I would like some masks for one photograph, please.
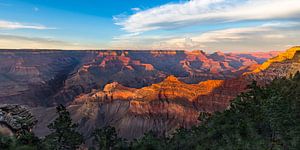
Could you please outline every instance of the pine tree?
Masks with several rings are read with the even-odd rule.
[[[58,114],[58,116],[55,121],[48,125],[48,128],[53,132],[47,136],[44,140],[44,144],[48,149],[53,150],[74,150],[80,146],[83,142],[83,136],[79,133],[76,130],[76,129],[78,125],[72,123],[72,120],[69,113],[63,105],[59,105],[56,109]]]
[[[170,148],[167,145],[168,142],[165,142],[169,140],[164,136],[159,136],[152,131],[145,133],[145,134],[142,138],[135,140],[133,144],[132,145],[132,149],[137,150],[167,150]]]
[[[93,132],[94,142],[97,146],[99,150],[103,150],[120,149],[127,149],[128,146],[127,141],[126,141],[123,139],[118,137],[115,128],[110,126],[108,126],[101,128],[97,129]]]

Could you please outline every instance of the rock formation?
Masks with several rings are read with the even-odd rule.
[[[218,80],[222,79],[235,78],[246,72],[252,71],[259,63],[257,62],[264,57],[253,56],[249,54],[222,54],[222,58],[216,57],[217,54],[207,54],[202,51],[194,51],[190,52],[186,51],[105,51],[99,53],[92,61],[85,64],[75,73],[65,81],[65,85],[62,90],[52,97],[57,104],[63,100],[67,102],[72,101],[77,96],[83,93],[89,93],[94,89],[103,89],[106,84],[113,82],[117,82],[127,87],[135,88],[139,88],[151,85],[163,81],[167,76],[172,75],[176,76],[181,81],[192,84],[196,84],[201,81],[210,80]],[[265,60],[270,57],[268,55]]]
[[[199,112],[208,112],[212,113],[218,111],[222,111],[228,108],[230,101],[243,91],[247,90],[247,85],[254,80],[261,82],[265,82],[276,77],[282,77],[300,70],[299,63],[299,48],[296,48],[295,52],[289,57],[279,62],[272,62],[269,67],[262,71],[249,73],[237,78],[224,80],[209,80],[201,82],[197,84],[187,84],[181,81],[176,76],[169,76],[161,82],[140,88],[133,88],[127,87],[119,83],[115,82],[106,85],[103,90],[94,90],[90,93],[77,96],[69,108],[72,112],[74,119],[80,124],[80,128],[87,134],[91,132],[96,127],[108,125],[115,126],[121,136],[130,139],[139,137],[151,130],[160,134],[172,133],[177,127],[190,127],[196,124]],[[287,54],[282,53],[279,57]],[[291,53],[290,50],[286,52]]]
[[[9,50],[5,51],[3,49],[0,53],[0,103],[23,104],[34,106],[47,105],[52,100],[51,96],[59,91],[62,87],[66,79],[76,68],[78,66],[87,59],[89,55],[93,55],[93,53],[83,52],[79,52],[47,51],[17,51]]]
[[[11,135],[16,133],[21,130],[28,129],[26,130],[31,130],[37,122],[37,121],[33,116],[29,110],[29,109],[19,105],[0,105],[0,134],[6,134]]]
[[[287,78],[294,74],[298,71],[300,71],[300,47],[293,47],[277,56],[271,59],[270,59],[264,63],[258,68],[251,73],[246,73],[248,78],[260,82],[260,84],[264,84],[268,83],[274,79],[277,78],[287,77]]]
[[[272,55],[262,56],[267,54],[243,54],[219,53],[207,54],[202,51],[97,51],[78,51],[63,52],[59,51],[41,52],[31,52],[3,51],[3,58],[11,59],[1,59],[0,74],[0,85],[0,103],[8,103],[27,104],[31,106],[40,106],[30,108],[34,115],[39,121],[33,130],[41,137],[48,133],[46,127],[56,116],[54,106],[58,103],[66,104],[75,122],[79,123],[79,128],[87,137],[95,128],[110,125],[115,127],[120,135],[129,139],[140,137],[146,132],[151,130],[160,134],[170,133],[180,126],[190,127],[198,122],[197,118],[200,112],[212,112],[225,110],[229,105],[231,100],[246,89],[247,84],[257,76],[252,73],[239,77],[243,73],[253,71],[263,59],[266,59]],[[33,54],[39,58],[31,57]],[[266,71],[273,67],[267,67]]]

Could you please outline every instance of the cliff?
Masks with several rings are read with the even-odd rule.
[[[272,63],[264,70],[247,74],[243,76],[240,75],[254,70],[260,62],[274,55],[258,54],[243,54],[221,53],[206,54],[202,51],[124,51],[90,51],[66,52],[56,51],[47,53],[41,52],[27,52],[4,52],[0,60],[0,72],[1,87],[0,98],[1,103],[10,103],[25,104],[33,106],[31,110],[39,122],[33,130],[41,137],[48,133],[46,127],[56,116],[54,106],[59,103],[66,104],[75,122],[79,123],[79,130],[87,136],[97,127],[113,125],[121,136],[130,139],[136,138],[151,130],[160,134],[171,133],[177,128],[182,126],[188,128],[198,123],[197,117],[200,112],[207,112],[211,113],[227,109],[231,100],[246,89],[248,84],[254,79],[266,79],[272,74],[276,76],[277,72],[288,72],[292,65],[298,70],[296,58]],[[286,70],[279,66],[286,66]]]
[[[285,52],[281,53],[277,56],[268,60],[265,62],[259,67],[252,72],[257,73],[265,70],[271,66],[269,65],[275,64],[273,63],[278,63],[293,59],[295,57],[296,53],[299,53],[300,51],[300,46],[295,46],[297,47],[293,47],[289,49]]]
[[[94,127],[101,126],[110,125],[115,127],[121,136],[129,139],[136,138],[151,130],[159,134],[167,134],[172,133],[177,127],[190,127],[198,122],[197,118],[200,112],[207,112],[212,113],[218,111],[222,111],[228,108],[231,100],[243,91],[247,90],[247,87],[254,79],[262,84],[266,84],[271,80],[277,77],[288,77],[286,76],[300,70],[298,49],[295,53],[291,53],[288,49],[289,56],[284,53],[278,56],[286,59],[279,61],[272,61],[266,69],[259,72],[254,72],[246,74],[237,78],[224,80],[209,80],[193,84],[189,84],[185,83],[175,76],[169,76],[161,82],[140,88],[132,88],[124,86],[122,84],[115,82],[105,85],[104,90],[95,90],[90,93],[81,95],[75,98],[72,104],[69,108],[73,111],[75,120],[79,121],[81,130],[87,134],[91,132]]]
[[[294,47],[282,53],[276,57],[273,58],[262,64],[261,67],[254,71],[254,72],[247,75],[248,78],[254,80],[258,81],[261,85],[268,83],[274,79],[276,78],[280,78],[284,77],[288,78],[293,75],[297,72],[300,71],[300,47]]]

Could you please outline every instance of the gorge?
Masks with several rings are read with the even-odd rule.
[[[137,138],[149,131],[153,131],[159,134],[168,134],[180,127],[190,127],[198,123],[198,116],[200,112],[214,113],[228,108],[231,100],[241,93],[247,90],[247,86],[254,80],[263,85],[276,78],[290,76],[300,70],[299,47],[294,47],[283,53],[276,52],[264,53],[223,53],[219,52],[207,54],[202,51],[41,51],[33,50],[21,51],[4,50],[0,51],[1,55],[0,80],[0,103],[26,105],[37,119],[38,123],[34,128],[34,132],[39,136],[43,137],[49,132],[45,127],[55,119],[55,106],[60,103],[67,106],[74,121],[79,124],[79,129],[86,137],[96,128],[109,125],[114,126],[122,137],[129,139]]]

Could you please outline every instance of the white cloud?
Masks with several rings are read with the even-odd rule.
[[[140,11],[141,9],[137,7],[133,8],[130,9],[133,11]]]
[[[15,35],[4,34],[0,34],[0,49],[63,49],[76,50],[93,49],[97,49],[98,45],[92,45],[82,44],[75,42],[70,42],[66,41],[58,40],[54,38],[49,38],[43,37],[45,38],[37,37],[31,37]]]
[[[43,25],[28,24],[16,22],[7,21],[3,20],[0,20],[0,29],[11,29],[9,30],[16,29],[32,29],[41,30],[52,29],[56,29],[54,28],[47,27]]]
[[[195,33],[191,35],[183,37],[179,35],[177,36],[164,36],[160,35],[152,36],[139,35],[132,37],[128,36],[114,41],[113,45],[114,45],[121,49],[134,45],[134,49],[180,49],[189,50],[202,49],[210,51],[220,50],[227,51],[252,51],[275,50],[283,50],[287,48],[286,45],[300,45],[298,38],[300,35],[300,23],[294,22],[275,22],[271,23],[265,24],[258,26],[253,26],[236,28],[232,28],[212,31],[208,31],[203,33]]]
[[[157,7],[142,11],[139,11],[134,14],[130,16],[122,17],[114,17],[116,24],[122,26],[122,30],[123,29],[128,32],[142,32],[161,29],[171,29],[188,26],[192,26],[196,24],[208,24],[230,22],[250,20],[264,20],[291,19],[300,18],[300,0],[191,0],[180,3],[174,4],[167,4]]]

